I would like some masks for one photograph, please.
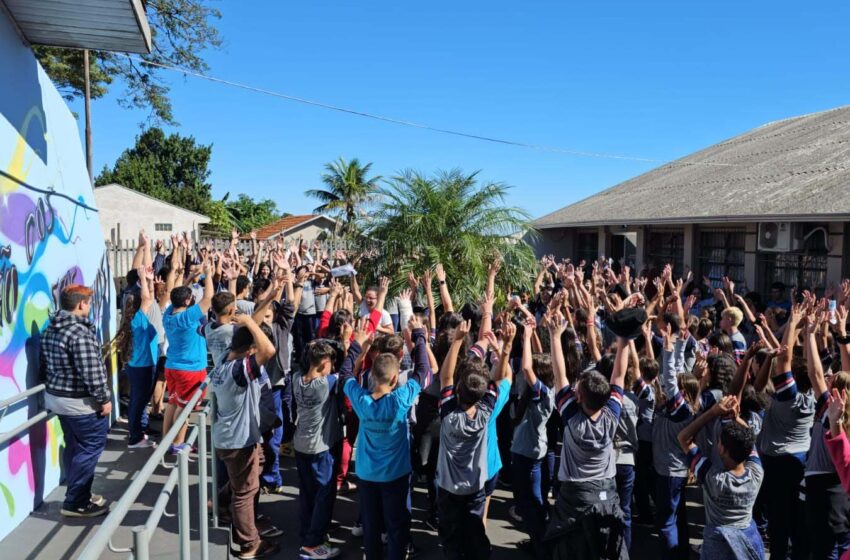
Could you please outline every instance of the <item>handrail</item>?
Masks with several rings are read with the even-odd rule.
[[[162,438],[160,443],[137,474],[132,482],[93,536],[79,556],[79,560],[96,560],[109,544],[112,536],[120,526],[129,509],[134,505],[138,496],[145,487],[183,425],[188,419],[209,383],[208,376],[193,395],[180,414],[175,420],[171,428]],[[202,516],[202,523],[207,519],[206,510],[206,504],[201,504]],[[188,489],[188,477],[182,477],[178,473],[178,478],[185,479],[180,481]],[[185,461],[187,455],[183,453],[177,457]],[[198,437],[208,437],[205,433],[198,432]],[[133,556],[141,559],[138,549]],[[203,414],[207,414],[208,406],[204,409]],[[200,457],[201,461],[206,461],[207,457]],[[204,479],[200,484],[207,484]],[[187,532],[188,536],[188,523],[186,523]],[[207,543],[201,543],[203,548]],[[148,532],[147,537],[152,536]]]
[[[35,415],[29,418],[23,423],[5,432],[0,433],[0,447],[12,439],[25,432],[38,423],[55,417],[55,414],[46,410],[42,410]],[[0,421],[3,420],[10,407],[44,391],[47,386],[43,384],[39,384],[4,400],[0,401]]]

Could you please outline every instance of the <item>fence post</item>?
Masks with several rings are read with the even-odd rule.
[[[218,502],[218,471],[216,451],[214,440],[210,437],[211,473],[211,479],[212,487],[211,491],[212,505],[212,525],[215,529],[219,527]],[[217,410],[215,395],[212,391],[209,392],[210,402],[210,417],[214,423],[215,421]]]
[[[144,525],[133,527],[133,560],[149,560],[150,555],[149,550],[149,545],[150,537]]]
[[[199,437],[198,441],[199,463],[199,484],[200,538],[201,560],[208,560],[209,556],[208,530],[209,522],[209,512],[207,507],[208,495],[207,458],[207,412],[202,412],[199,416]],[[212,489],[214,493],[217,493],[216,489]]]
[[[178,454],[178,515],[180,547],[180,560],[191,560],[191,539],[190,530],[191,525],[190,512],[189,489],[189,470],[188,466],[189,460],[189,446],[185,446]]]

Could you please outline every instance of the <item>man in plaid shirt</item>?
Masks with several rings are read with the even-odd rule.
[[[91,306],[92,290],[82,285],[71,285],[64,288],[60,296],[60,310],[52,316],[48,327],[42,335],[40,357],[42,370],[46,378],[45,407],[57,414],[64,434],[65,448],[63,459],[67,488],[61,514],[70,517],[94,517],[106,514],[109,510],[104,498],[90,493],[97,463],[106,445],[109,415],[112,409],[111,394],[100,346],[95,334],[95,327],[89,318]]]

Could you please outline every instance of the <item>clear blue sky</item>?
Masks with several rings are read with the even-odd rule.
[[[665,160],[673,159],[772,120],[850,104],[850,73],[848,69],[850,7],[849,3],[625,1],[589,2],[443,1],[417,2],[290,2],[286,1],[219,2],[224,48],[207,53],[211,75],[368,112],[485,135],[569,149],[615,153]],[[211,167],[215,195],[243,193],[275,200],[282,211],[308,213],[316,204],[302,193],[318,186],[323,164],[340,156],[374,162],[374,170],[385,177],[407,167],[423,171],[456,168],[481,171],[481,178],[512,184],[510,201],[538,217],[657,166],[650,163],[573,156],[486,143],[388,124],[302,105],[168,73],[179,131],[214,146]],[[121,109],[114,100],[121,87],[93,105],[95,169],[111,163],[133,140],[146,113]]]

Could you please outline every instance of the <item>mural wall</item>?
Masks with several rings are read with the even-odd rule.
[[[115,329],[114,291],[92,189],[88,178],[76,120],[27,47],[23,45],[0,10],[0,67],[3,77],[0,83],[0,401],[41,383],[37,357],[39,338],[58,302],[58,293],[68,283],[83,283],[96,291],[92,314],[101,340],[108,340]],[[62,432],[57,419],[34,427],[30,432],[0,447],[0,540],[18,524],[59,484]],[[39,398],[11,408],[0,421],[0,433],[11,429],[41,410]]]

